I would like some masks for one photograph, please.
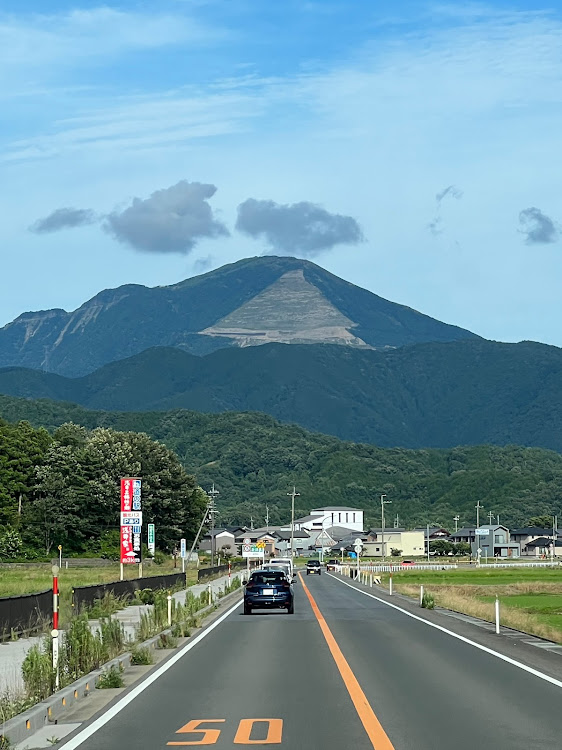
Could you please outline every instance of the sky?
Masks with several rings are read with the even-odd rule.
[[[0,6],[0,253],[0,327],[26,311],[56,308],[72,310],[103,289],[126,284],[167,285],[246,257],[269,254],[303,256],[349,281],[393,301],[498,341],[534,340],[562,347],[562,1],[527,0],[480,3],[374,0],[177,0],[106,2],[55,0],[3,0]]]

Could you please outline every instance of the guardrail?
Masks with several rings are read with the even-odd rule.
[[[128,580],[111,582],[103,584],[96,584],[74,588],[72,592],[72,605],[76,612],[84,607],[93,605],[96,600],[102,599],[105,595],[110,593],[117,597],[132,598],[138,590],[149,589],[155,590],[172,588],[186,585],[186,577],[184,573],[176,573],[174,574],[160,575]],[[52,605],[52,592],[51,594],[51,607]]]
[[[0,640],[4,640],[14,634],[27,634],[41,628],[44,624],[52,619],[53,605],[53,591],[49,589],[38,593],[0,598]]]

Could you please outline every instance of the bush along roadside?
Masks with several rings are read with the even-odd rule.
[[[64,687],[132,648],[132,664],[153,664],[153,657],[148,648],[138,645],[150,638],[160,634],[169,627],[168,614],[168,591],[147,591],[142,598],[153,607],[147,612],[142,614],[134,642],[126,641],[121,623],[111,617],[123,602],[109,597],[97,602],[92,612],[79,614],[73,617],[67,630],[61,632],[61,640],[59,648],[59,685]],[[52,664],[52,638],[46,634],[41,642],[31,647],[24,660],[21,670],[26,692],[16,696],[8,695],[0,696],[0,716],[4,722],[53,694],[55,690],[55,674]],[[188,591],[183,605],[171,598],[171,630],[162,637],[158,644],[158,648],[176,648],[179,638],[189,637],[193,628],[199,625],[197,613],[210,604],[206,590],[197,596]],[[110,675],[108,670],[101,678],[103,687],[117,687],[118,678],[122,680],[121,675]],[[241,581],[236,577],[218,594],[220,598],[241,588]],[[99,627],[93,632],[87,615],[95,614],[99,619]]]

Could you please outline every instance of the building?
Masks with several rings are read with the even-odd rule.
[[[290,556],[291,542],[291,530],[281,530],[274,532],[275,543],[275,553],[281,556]],[[294,552],[296,554],[301,554],[303,551],[308,550],[311,540],[309,534],[303,530],[295,530],[293,534]]]
[[[476,535],[475,532],[476,527],[463,527],[457,531],[450,534],[447,540],[454,543],[461,542],[472,544],[475,540]]]
[[[557,537],[555,541],[554,551],[552,534],[549,538],[544,536],[536,538],[526,544],[525,549],[521,551],[522,556],[549,557],[553,554],[558,557],[558,556],[562,555],[562,537]]]
[[[429,537],[428,536],[428,526],[424,527],[420,527],[415,529],[416,532],[422,532],[424,536],[424,550],[427,555],[427,548],[428,538],[429,538],[429,542],[441,540],[452,541],[450,538],[450,532],[446,529],[442,527],[429,526]]]
[[[553,532],[553,528],[529,527],[524,527],[511,531],[510,536],[511,540],[520,543],[521,555],[526,556],[539,557],[545,553],[544,548],[552,544]],[[546,544],[542,541],[545,537],[548,540]],[[558,548],[559,545],[557,540],[556,547]],[[542,543],[537,543],[540,539]]]
[[[299,530],[303,530],[309,533],[315,532],[320,533],[325,525],[330,527],[337,526],[342,526],[349,530],[354,531],[363,532],[364,524],[364,511],[359,509],[346,506],[328,506],[311,510],[310,514],[304,517],[295,520],[295,528]]]
[[[424,546],[425,534],[423,530],[418,529],[412,530],[408,530],[396,528],[385,528],[384,533],[384,552],[383,549],[383,534],[382,529],[370,529],[366,536],[363,548],[363,555],[372,557],[392,556],[392,550],[400,550],[399,555],[405,557],[424,556]]]
[[[520,547],[519,543],[510,541],[510,533],[508,528],[502,525],[483,525],[478,528],[478,534],[475,533],[475,538],[471,544],[471,548],[473,557],[478,557],[491,558],[495,557],[516,558],[520,557]]]
[[[200,551],[210,554],[213,549],[216,555],[220,554],[237,555],[238,553],[235,537],[235,532],[224,528],[220,528],[207,532],[202,538],[199,547]]]

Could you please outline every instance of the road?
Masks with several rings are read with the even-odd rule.
[[[174,655],[175,663],[163,665],[166,670],[148,686],[144,683],[125,694],[103,717],[82,729],[62,746],[65,750],[124,750],[164,750],[171,747],[211,745],[218,749],[271,743],[292,750],[326,748],[393,750],[522,750],[531,747],[562,748],[560,714],[562,684],[553,684],[365,595],[327,574],[304,577],[295,584],[295,616],[281,611],[242,615],[241,607],[235,608],[186,653]]]

